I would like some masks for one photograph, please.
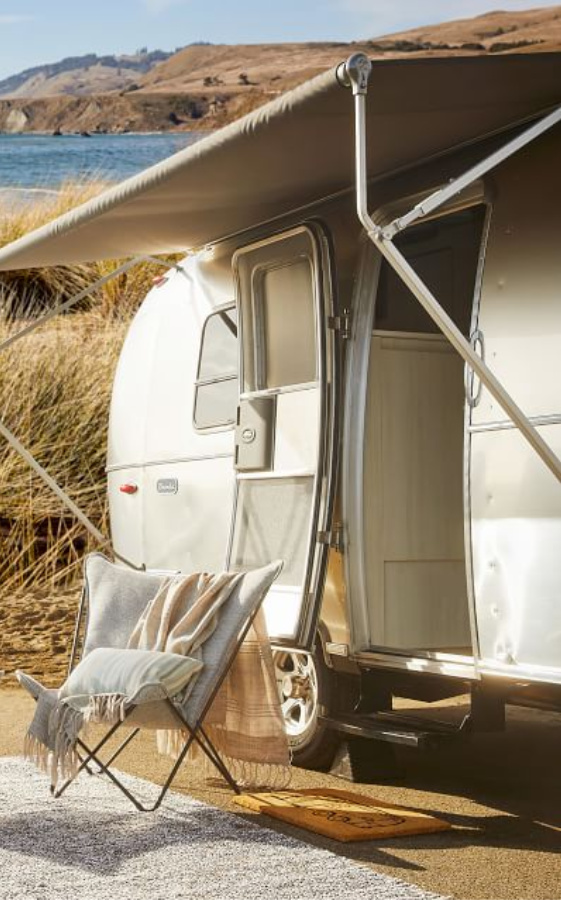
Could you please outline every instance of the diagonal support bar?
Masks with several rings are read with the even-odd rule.
[[[379,233],[371,238],[382,254],[467,364],[478,376],[505,413],[557,479],[561,483],[561,461],[539,433],[492,372],[475,352],[470,344],[441,306],[425,284],[391,240],[387,240]]]
[[[346,84],[353,89],[355,109],[356,208],[358,216],[368,236],[404,283],[410,290],[468,366],[478,377],[508,417],[559,482],[561,482],[561,460],[541,436],[501,383],[478,355],[423,281],[393,243],[391,230],[385,229],[375,223],[368,211],[367,192],[366,137],[366,89],[364,85],[364,70],[372,65],[364,55],[354,55],[345,65],[347,80]],[[495,153],[488,158],[485,172],[489,171],[522,146],[526,145],[561,120],[561,111],[558,110],[525,132],[527,139],[524,143],[510,148],[510,153]],[[477,179],[482,174],[476,166],[477,171],[472,169],[448,189],[451,197]],[[446,201],[440,199],[433,201],[433,210]]]
[[[89,532],[93,537],[103,545],[111,547],[109,540],[104,536],[85,514],[21,443],[15,435],[0,421],[0,433],[24,460]]]
[[[424,216],[431,214],[470,185],[517,152],[522,149],[561,121],[561,107],[559,107],[503,146],[444,187],[417,204],[406,214],[397,218],[382,230],[386,239],[391,239],[398,233]]]
[[[168,268],[183,271],[177,264],[161,260],[151,256],[140,256],[127,261],[107,274],[103,276],[61,304],[8,337],[0,343],[0,352],[34,331],[57,316],[69,310],[100,287],[144,261],[148,261]]]
[[[69,310],[87,296],[111,280],[126,272],[141,262],[145,261],[179,271],[184,271],[179,265],[152,256],[144,255],[127,261],[68,299],[64,302],[10,336],[0,343],[0,353],[57,316]],[[131,568],[139,568],[131,562],[115,552],[109,539],[105,537],[86,515],[40,464],[0,419],[0,433],[7,441],[96,540],[111,551],[114,556]]]

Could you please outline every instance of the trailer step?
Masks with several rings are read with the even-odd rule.
[[[466,736],[469,731],[469,716],[465,717],[461,724],[457,726],[438,721],[386,713],[380,713],[373,715],[356,715],[343,719],[327,716],[319,716],[320,721],[328,727],[348,735],[419,748],[434,746],[441,738],[454,739]]]

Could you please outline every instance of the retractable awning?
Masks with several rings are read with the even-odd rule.
[[[340,86],[332,69],[241,119],[113,188],[0,250],[0,271],[187,250],[199,247],[354,185],[353,109],[349,93]],[[367,106],[368,143],[367,158],[368,178],[381,176],[506,129],[539,115],[561,102],[561,54],[536,54],[506,56],[374,61]]]

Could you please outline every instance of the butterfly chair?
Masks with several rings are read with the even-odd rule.
[[[282,568],[282,562],[278,561],[267,566],[244,573],[220,608],[216,628],[203,645],[203,665],[185,702],[180,701],[181,694],[170,698],[169,691],[158,691],[156,684],[149,702],[126,704],[120,719],[110,726],[104,736],[91,748],[78,736],[76,746],[80,761],[76,772],[52,791],[59,798],[80,772],[86,770],[91,773],[91,763],[95,763],[140,811],[153,811],[159,807],[190,747],[196,743],[237,794],[240,790],[204,727],[205,718],[255,617],[268,590]],[[86,557],[84,568],[84,586],[77,621],[69,668],[69,679],[87,664],[90,653],[94,671],[98,658],[100,667],[104,665],[104,654],[112,654],[110,665],[119,655],[114,652],[126,646],[138,619],[161,586],[165,576],[131,570],[112,563],[101,554],[95,553]],[[142,728],[157,729],[180,729],[184,737],[184,743],[154,803],[146,807],[120,779],[110,767]],[[106,762],[101,761],[99,754],[110,739],[123,727],[131,727],[131,731]],[[157,651],[121,650],[121,656],[130,659],[130,654],[147,654],[153,657],[175,657],[179,669],[186,657]],[[91,695],[95,695],[97,678],[90,671]],[[82,663],[74,668],[82,644]]]

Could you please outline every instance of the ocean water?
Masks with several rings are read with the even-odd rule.
[[[147,134],[93,135],[89,137],[77,135],[52,136],[34,135],[0,135],[0,196],[4,198],[11,195],[56,191],[62,183],[95,179],[115,182],[122,180],[182,149],[200,138],[200,133],[174,133],[170,134]]]

